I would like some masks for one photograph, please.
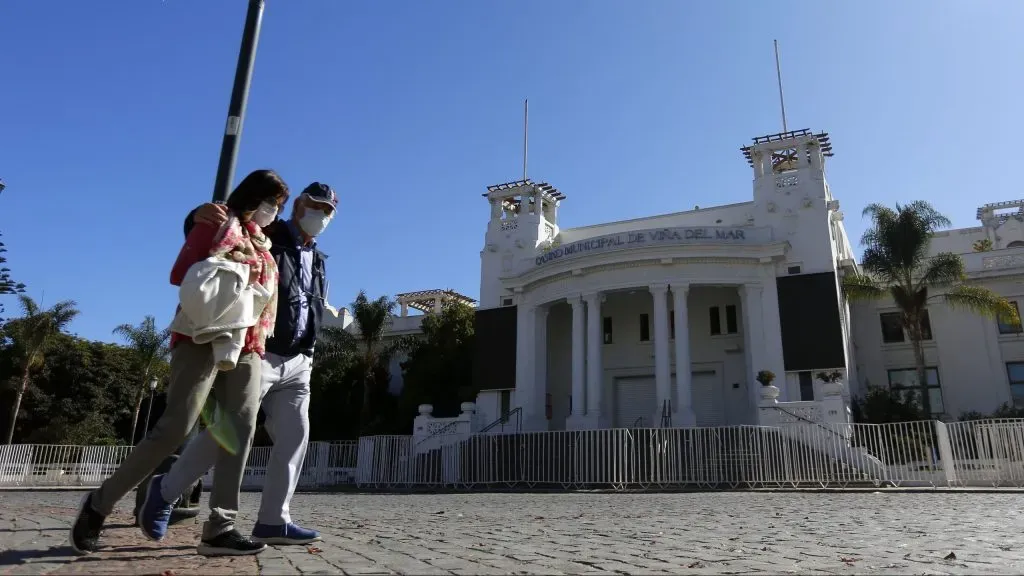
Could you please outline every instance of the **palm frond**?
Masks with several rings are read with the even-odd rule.
[[[23,316],[28,317],[36,316],[40,313],[40,309],[38,305],[30,296],[23,294],[18,294],[18,300],[23,312]]]
[[[841,286],[843,292],[846,297],[851,300],[877,300],[885,297],[887,293],[885,287],[868,275],[860,274],[847,275],[842,279]]]
[[[979,286],[965,285],[958,285],[946,293],[933,296],[944,300],[950,307],[970,311],[983,316],[993,318],[1000,317],[1006,324],[1020,325],[1020,320],[1016,308],[1008,301],[991,290]]]
[[[939,254],[923,263],[923,270],[918,281],[918,287],[949,285],[964,279],[965,275],[965,267],[962,258],[957,254],[946,252]]]

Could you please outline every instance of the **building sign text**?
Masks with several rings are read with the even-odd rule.
[[[554,260],[608,250],[649,246],[656,246],[678,244],[690,244],[747,243],[751,241],[761,241],[761,237],[756,240],[750,236],[762,236],[763,229],[732,227],[701,227],[697,228],[668,228],[621,233],[585,239],[552,248],[534,259],[536,267]]]

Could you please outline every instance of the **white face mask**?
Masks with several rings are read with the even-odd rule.
[[[254,223],[262,228],[274,222],[278,213],[278,206],[267,202],[263,202],[251,218]]]
[[[311,237],[315,237],[322,233],[332,219],[332,215],[328,215],[324,211],[307,208],[299,221],[299,225],[304,232]]]

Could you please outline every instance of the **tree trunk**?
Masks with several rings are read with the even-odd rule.
[[[908,325],[915,361],[915,365],[918,381],[918,392],[921,397],[921,407],[926,418],[931,418],[931,410],[927,376],[926,364],[923,346],[923,331],[920,324],[920,316],[916,315],[911,315],[909,319]]]
[[[5,444],[9,445],[12,444],[16,426],[17,418],[20,411],[20,407],[24,394],[26,393],[29,380],[30,369],[27,362],[23,372],[21,386],[16,395],[15,401],[12,406],[9,427]]]
[[[131,435],[129,439],[129,444],[133,446],[135,445],[135,438],[137,430],[136,429],[141,408],[141,406],[144,395],[142,386],[137,395],[131,429]]]

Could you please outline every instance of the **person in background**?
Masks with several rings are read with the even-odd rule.
[[[170,274],[171,285],[180,286],[179,308],[172,326],[170,377],[165,410],[153,430],[98,489],[86,494],[70,532],[70,544],[78,554],[97,551],[102,526],[116,504],[180,446],[195,424],[212,389],[222,416],[238,441],[233,453],[224,450],[217,454],[216,471],[210,499],[211,514],[204,526],[199,551],[203,555],[252,554],[262,551],[266,546],[241,535],[234,527],[242,478],[256,424],[266,338],[272,332],[276,316],[278,281],[277,265],[270,251],[270,242],[260,227],[273,221],[288,197],[288,187],[274,171],[260,169],[248,175],[231,194],[224,209],[228,217],[219,224],[204,222],[191,229]],[[195,337],[177,331],[183,324],[191,327],[196,318],[183,318],[183,307],[193,305],[186,301],[187,285],[208,287],[209,301],[217,304],[231,298],[217,298],[235,288],[238,295],[233,300],[249,310],[248,328],[232,328],[228,336],[214,339]],[[160,500],[161,474],[152,478],[143,509]],[[210,275],[208,282],[196,281],[196,274],[205,270],[235,270],[237,274],[221,282],[222,275]],[[158,541],[163,534],[149,534]]]
[[[337,196],[330,186],[314,182],[296,198],[290,219],[276,221],[265,229],[273,244],[271,250],[280,271],[279,284],[280,301],[274,334],[267,341],[262,373],[261,402],[266,419],[264,425],[273,442],[267,467],[258,519],[252,534],[253,539],[266,544],[287,545],[308,544],[322,539],[319,532],[294,524],[290,515],[289,504],[298,483],[309,438],[309,422],[308,415],[313,352],[326,304],[325,257],[317,248],[316,239],[333,219],[337,206]],[[183,493],[215,464],[219,464],[217,442],[205,431],[188,445],[166,476],[161,488],[164,499],[159,507],[141,509],[138,524],[147,535],[166,533],[173,504],[170,499]],[[188,215],[185,225],[186,235],[193,225],[217,226],[227,218],[223,205],[205,204]]]

